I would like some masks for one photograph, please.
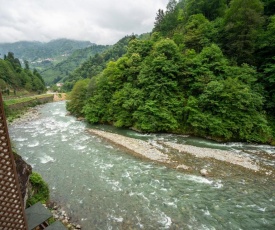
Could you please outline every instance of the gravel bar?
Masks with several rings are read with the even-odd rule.
[[[214,159],[226,162],[244,167],[253,170],[258,171],[261,169],[250,160],[252,159],[242,156],[237,156],[233,153],[229,151],[214,149],[197,147],[195,146],[180,144],[169,142],[164,142],[164,146],[165,145],[176,150],[180,152],[187,153],[191,154],[199,158],[214,158]]]
[[[169,163],[169,157],[148,143],[148,142],[132,138],[127,137],[113,133],[103,131],[95,129],[88,129],[87,131],[92,134],[94,134],[106,139],[117,145],[125,148],[136,154],[146,158],[152,160],[164,163]]]

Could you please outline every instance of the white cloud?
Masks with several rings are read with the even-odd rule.
[[[153,26],[157,10],[165,8],[169,0],[76,0],[0,0],[0,42],[12,42],[26,40],[48,41],[53,39],[62,38],[67,38],[81,40],[87,40],[99,44],[113,44],[125,35],[129,35],[133,33],[138,34],[151,31]]]

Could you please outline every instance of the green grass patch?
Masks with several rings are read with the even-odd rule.
[[[39,173],[33,172],[32,173],[30,177],[30,181],[32,188],[32,193],[31,197],[27,200],[27,205],[28,207],[40,201],[42,203],[46,203],[49,199],[49,194],[50,196],[48,184],[44,181]]]
[[[10,99],[4,100],[4,101],[7,106],[20,103],[26,102],[36,99],[40,98],[44,98],[52,96],[53,95],[46,94],[42,94],[44,95],[38,95],[27,97],[22,97]]]

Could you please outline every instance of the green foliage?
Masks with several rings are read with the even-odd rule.
[[[82,116],[83,115],[82,112],[83,107],[85,104],[87,97],[87,90],[89,82],[88,78],[84,80],[79,80],[74,86],[70,96],[71,96],[71,100],[67,102],[66,106],[67,110],[71,112],[74,115],[78,116]]]
[[[98,53],[88,59],[77,68],[68,76],[63,79],[65,83],[63,87],[64,91],[70,91],[75,83],[77,81],[81,79],[92,78],[97,75],[101,73],[106,67],[108,62],[116,60],[126,53],[128,44],[132,38],[132,36],[126,36],[118,41],[116,44],[110,47],[103,52],[102,53]]]
[[[48,84],[56,83],[61,81],[65,81],[68,76],[78,67],[83,63],[89,58],[93,58],[94,56],[98,57],[97,55],[102,52],[109,48],[107,47],[109,46],[97,45],[93,45],[84,49],[76,50],[69,56],[64,60],[48,67],[40,71],[41,74],[47,83]],[[83,76],[84,79],[88,76]]]
[[[32,172],[32,173],[29,180],[32,187],[32,193],[31,197],[27,200],[27,206],[30,206],[40,201],[41,203],[45,203],[48,201],[49,197],[49,188],[45,181],[42,179],[41,175],[35,172]]]
[[[21,89],[25,89],[31,92],[41,92],[45,91],[45,85],[44,81],[38,72],[35,69],[33,72],[27,68],[23,69],[18,59],[14,57],[13,53],[9,52],[5,59],[6,60],[0,59],[0,86],[3,92],[9,92],[10,90],[16,92],[16,91]]]
[[[261,28],[263,21],[262,12],[263,14],[263,5],[260,0],[232,0],[229,8],[225,16],[225,22],[223,38],[223,46],[226,54],[230,56],[236,60],[239,64],[246,63],[250,64],[254,64],[254,59],[253,55],[255,50],[255,44],[257,37],[257,31]]]
[[[258,142],[265,142],[269,140],[271,136],[270,129],[268,126],[267,121],[262,111],[262,104],[263,104],[261,95],[255,92],[247,85],[234,78],[227,78],[226,80],[212,81],[207,85],[204,91],[197,99],[191,96],[188,100],[187,106],[185,107],[185,111],[188,115],[186,117],[186,123],[190,124],[196,134],[221,138],[224,140],[236,140]]]
[[[120,58],[108,59],[111,49],[87,61],[68,78],[68,82],[72,83],[78,79],[87,78],[91,79],[88,86],[82,112],[90,123],[105,123],[112,124],[118,127],[132,127],[145,132],[167,132],[186,133],[226,141],[242,141],[266,143],[274,143],[274,139],[275,77],[274,47],[275,42],[274,17],[266,7],[272,5],[271,1],[245,0],[218,1],[214,0],[192,0],[180,1],[170,0],[165,11],[159,10],[156,18],[155,27],[150,37],[144,40],[132,37],[124,44]]]
[[[218,17],[224,16],[223,15],[227,7],[226,2],[228,1],[224,0],[187,0],[186,3],[186,13],[190,16],[197,14],[202,14],[207,18],[210,20],[214,20]]]

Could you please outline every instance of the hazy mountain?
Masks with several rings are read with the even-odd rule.
[[[0,43],[0,58],[2,58],[10,52],[12,52],[21,62],[23,65],[23,60],[28,60],[30,68],[34,68],[38,70],[41,74],[47,84],[51,84],[68,75],[72,71],[76,68],[88,58],[93,56],[97,53],[104,51],[108,46],[97,45],[88,41],[81,41],[66,39],[57,39],[46,43],[35,41],[23,41],[12,43]]]
[[[57,39],[46,43],[35,41],[23,41],[12,43],[0,43],[0,58],[4,58],[2,57],[9,52],[13,52],[16,57],[23,60],[27,60],[30,62],[34,62],[39,60],[56,58],[62,56],[60,57],[68,56],[78,49],[82,49],[90,46],[95,44],[88,41],[80,41],[65,39]]]
[[[76,50],[69,56],[64,60],[56,64],[51,63],[53,62],[48,62],[46,59],[43,66],[47,68],[40,68],[38,67],[39,63],[35,64],[32,65],[37,68],[47,84],[50,85],[53,83],[56,83],[67,76],[89,58],[90,58],[94,57],[96,53],[97,54],[101,53],[106,50],[109,46],[97,45],[90,45],[92,46],[82,49]],[[48,67],[45,66],[48,65]]]

